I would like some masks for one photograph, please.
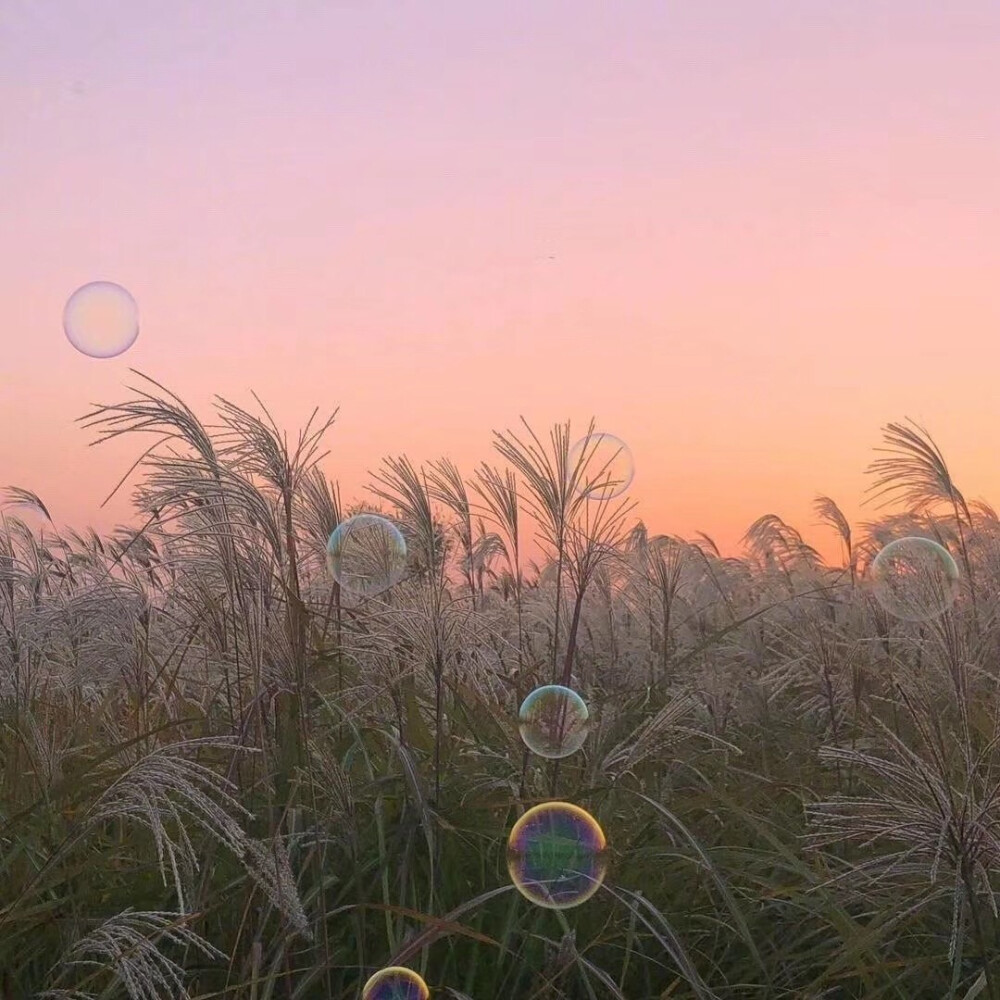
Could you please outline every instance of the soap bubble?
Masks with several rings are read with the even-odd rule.
[[[524,700],[519,711],[518,721],[520,733],[525,744],[533,752],[550,760],[565,757],[579,750],[585,741],[590,727],[589,714],[586,704],[581,696],[569,688],[561,685],[547,685],[534,689]]]
[[[425,981],[415,972],[402,966],[391,966],[378,971],[368,979],[362,990],[362,1000],[428,1000],[430,993]]]
[[[94,281],[79,287],[67,300],[63,315],[63,325],[66,336],[74,347],[82,353],[93,358],[109,358],[119,355],[132,346],[139,333],[138,307],[132,295],[120,285],[107,281]]]
[[[589,500],[609,500],[620,496],[628,489],[634,477],[634,462],[630,448],[619,438],[609,433],[595,432],[589,436],[581,439],[571,449],[568,459],[568,468],[570,476],[583,459],[583,464],[577,484],[577,491]]]
[[[871,574],[876,598],[886,611],[898,618],[910,621],[926,621],[942,614],[955,602],[959,587],[959,571],[955,560],[943,546],[928,538],[913,536],[893,540],[879,552],[872,564]]]
[[[604,880],[607,870],[606,838],[597,821],[582,808],[567,802],[546,802],[531,808],[516,822],[509,835],[507,854],[508,867],[513,883],[525,898],[539,906],[551,909],[565,909],[581,904],[593,895]]]
[[[374,514],[365,513],[346,519],[332,532],[328,541],[326,557],[329,570],[344,590],[360,597],[368,597],[388,589],[401,579],[406,569],[406,545],[403,536],[397,527],[385,518]]]

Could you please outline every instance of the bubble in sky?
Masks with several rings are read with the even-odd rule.
[[[617,498],[627,490],[634,477],[634,463],[631,451],[621,439],[609,433],[595,432],[588,437],[581,438],[569,452],[569,470],[570,476],[582,459],[583,464],[577,484],[577,491],[588,499],[597,501]]]
[[[879,552],[872,564],[871,574],[876,598],[886,611],[898,618],[910,621],[926,621],[942,614],[955,602],[959,587],[959,571],[955,560],[943,546],[928,538],[913,536],[893,540]]]
[[[93,358],[109,358],[117,356],[131,347],[139,333],[138,307],[132,295],[120,285],[107,281],[94,281],[79,287],[67,300],[63,315],[64,331],[71,344],[82,353]]]
[[[344,590],[360,597],[373,596],[391,587],[402,578],[406,567],[406,545],[403,536],[397,527],[385,518],[374,514],[362,513],[343,521],[331,534],[327,544],[326,557],[329,570]]]
[[[563,758],[579,750],[585,741],[590,727],[589,714],[586,704],[581,696],[569,688],[561,685],[547,685],[537,688],[527,695],[520,707],[518,721],[520,733],[525,744],[534,753],[549,759]]]
[[[581,904],[593,895],[604,880],[607,870],[606,839],[600,826],[590,814],[574,804],[555,801],[540,804],[528,810],[514,825],[509,836],[507,852],[508,869],[514,884],[524,897],[542,908],[565,909]]]
[[[428,1000],[430,993],[424,981],[416,972],[402,966],[391,966],[378,971],[368,979],[362,990],[362,1000]]]

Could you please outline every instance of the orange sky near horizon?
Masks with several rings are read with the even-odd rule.
[[[424,462],[448,454],[464,471],[495,457],[491,432],[527,420],[541,434],[565,419],[620,435],[635,454],[637,514],[654,533],[709,534],[729,553],[758,515],[776,512],[834,561],[840,548],[811,512],[816,494],[832,495],[856,525],[878,513],[859,504],[882,425],[912,416],[931,429],[965,495],[1000,502],[992,433],[998,415],[1000,222],[1000,6],[994,3],[715,2],[684,7],[643,0],[624,7],[587,0],[525,4],[256,2],[9,0],[0,11],[0,483],[35,490],[60,524],[106,528],[129,516],[125,498],[98,506],[149,441],[134,439],[92,449],[74,420],[96,403],[123,400],[134,367],[179,393],[208,422],[213,393],[248,406],[254,389],[293,437],[312,410],[340,408],[324,467],[351,503],[388,453]],[[126,355],[99,361],[75,352],[60,329],[63,304],[74,288],[96,278],[123,283],[139,301],[141,334]]]

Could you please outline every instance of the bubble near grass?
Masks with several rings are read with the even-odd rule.
[[[521,894],[532,903],[547,909],[567,909],[583,903],[595,893],[602,883],[607,873],[606,839],[600,826],[594,818],[582,808],[567,802],[546,802],[531,808],[516,822],[509,835],[507,854],[508,867],[513,883]]]
[[[928,538],[914,536],[894,540],[880,551],[873,562],[871,574],[876,598],[887,612],[900,619],[911,621],[924,621],[940,616],[955,602],[959,586],[959,571],[955,560],[943,546]]]
[[[69,341],[78,351],[92,358],[109,358],[117,356],[130,348],[137,338],[139,331],[138,307],[132,295],[120,285],[107,281],[94,281],[79,287],[67,300],[63,315],[63,329]]]
[[[519,731],[526,746],[535,754],[550,759],[563,758],[579,750],[585,741],[590,728],[589,711],[582,697],[570,688],[559,685],[547,685],[534,689],[522,702],[518,718]]]
[[[362,990],[362,1000],[428,1000],[430,992],[423,979],[416,972],[404,967],[394,966],[382,969],[369,978]]]
[[[344,590],[361,597],[373,596],[391,587],[403,577],[406,565],[406,543],[399,529],[386,518],[372,514],[360,514],[343,521],[330,535],[326,549],[327,565],[332,575]]]
[[[590,500],[607,500],[619,497],[629,488],[634,477],[634,460],[630,449],[621,439],[609,433],[597,432],[576,442],[570,452],[568,468],[571,474],[583,461],[577,487],[579,494]]]

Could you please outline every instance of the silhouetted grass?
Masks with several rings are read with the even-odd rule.
[[[350,513],[317,466],[328,422],[307,427],[292,449],[270,419],[219,400],[219,427],[206,425],[178,399],[146,377],[129,399],[84,418],[99,437],[154,433],[133,497],[140,525],[105,536],[56,532],[39,497],[11,488],[0,536],[0,989],[6,997],[354,998],[375,968],[405,963],[423,974],[435,996],[476,998],[1000,997],[994,876],[998,860],[997,581],[1000,577],[1000,524],[989,506],[966,503],[926,431],[893,424],[885,432],[892,458],[876,462],[877,492],[901,490],[912,509],[855,533],[830,497],[817,498],[817,513],[844,541],[845,566],[829,568],[793,527],[768,514],[749,528],[744,558],[723,558],[710,540],[655,536],[632,521],[630,501],[581,498],[569,425],[555,427],[546,445],[530,428],[496,435],[500,467],[483,463],[469,480],[444,458],[425,467],[394,457],[373,474],[373,491],[409,541],[409,576],[389,592],[358,602],[327,578],[323,556],[327,535]],[[583,806],[603,825],[613,858],[605,886],[579,909],[534,909],[509,883],[506,834],[524,809],[555,795]],[[964,572],[960,602],[941,618],[920,625],[891,621],[872,598],[865,573],[887,538],[917,532],[955,550]],[[524,754],[515,711],[531,687],[557,679],[583,693],[595,724],[582,751],[556,764]],[[533,530],[546,555],[537,572],[524,576],[524,545]],[[31,506],[44,526],[31,530],[13,509]]]

